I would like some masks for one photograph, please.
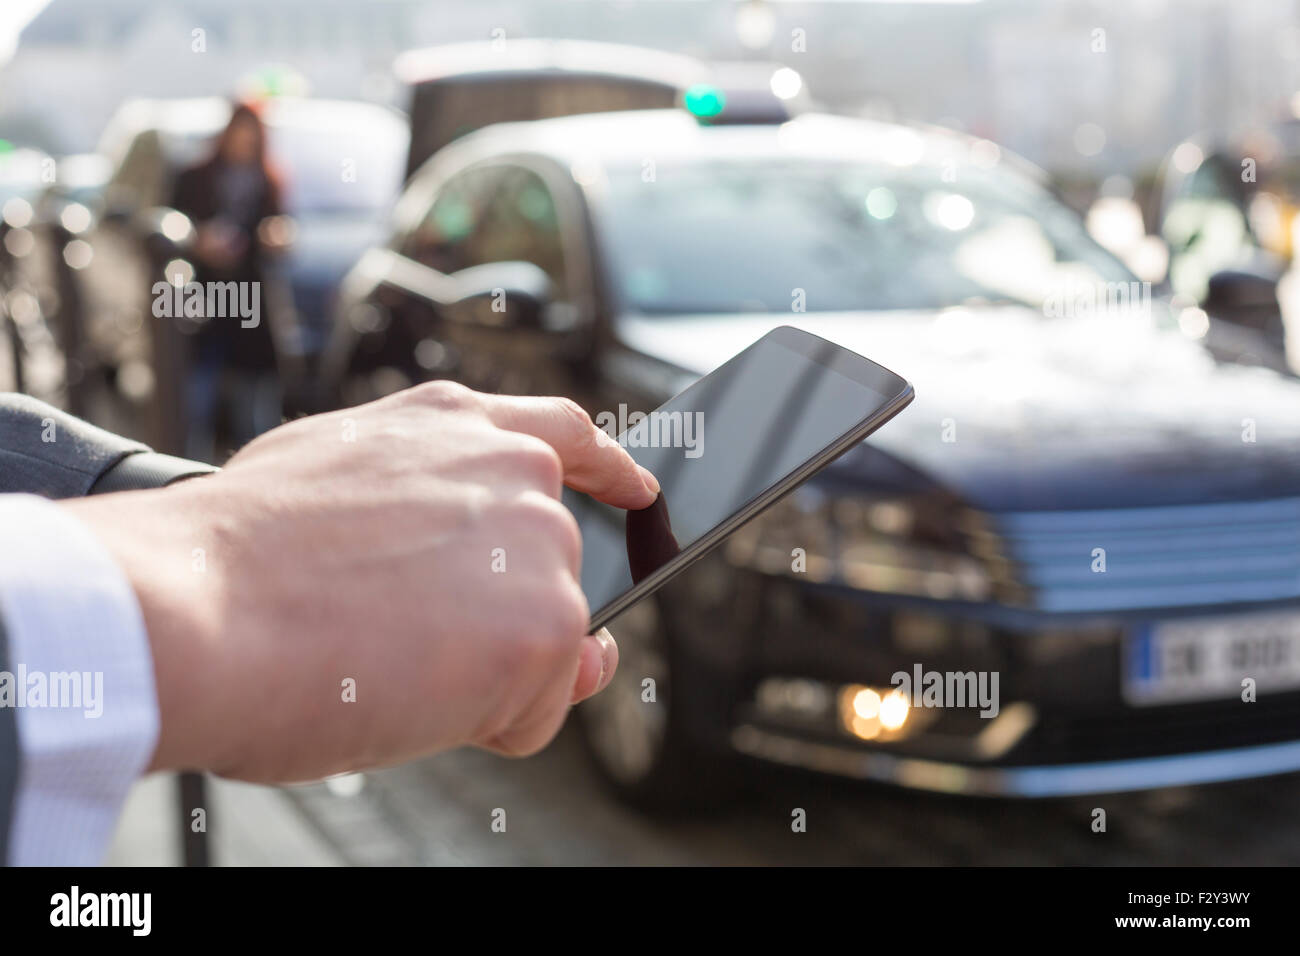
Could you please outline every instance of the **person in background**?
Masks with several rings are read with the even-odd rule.
[[[252,321],[239,315],[207,316],[196,333],[186,394],[189,429],[186,452],[190,458],[214,461],[221,412],[225,409],[229,443],[236,448],[280,422],[281,399],[270,308],[273,298],[262,288],[270,256],[285,244],[288,231],[283,211],[281,183],[268,158],[265,126],[250,104],[235,104],[231,117],[208,159],[178,174],[171,206],[188,216],[196,229],[193,257],[196,283],[258,283],[259,315]]]

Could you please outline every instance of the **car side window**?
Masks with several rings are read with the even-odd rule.
[[[500,177],[500,170],[492,167],[478,167],[462,171],[448,179],[438,191],[420,223],[405,239],[400,249],[402,254],[433,269],[449,274],[479,263],[471,257],[471,244],[483,220],[485,207],[496,190],[495,183]]]
[[[517,166],[500,166],[498,170],[500,174],[486,203],[478,227],[468,241],[470,264],[517,260],[535,264],[549,275],[555,285],[557,297],[563,300],[566,285],[565,266],[559,218],[554,196],[542,178],[532,170]]]
[[[556,287],[557,297],[563,299],[566,286],[565,266],[557,208],[552,192],[538,174],[529,169],[509,164],[469,168],[448,179],[437,193],[419,225],[408,236],[400,248],[403,255],[446,274],[469,267],[494,262],[519,260],[533,263],[548,273]]]

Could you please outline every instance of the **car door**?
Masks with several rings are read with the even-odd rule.
[[[341,286],[338,315],[322,364],[323,387],[345,406],[357,405],[424,380],[457,377],[461,358],[447,340],[444,319],[435,305],[420,295],[403,276],[408,270],[426,270],[448,275],[459,270],[467,260],[467,244],[481,217],[481,210],[497,176],[492,168],[476,164],[435,180],[416,178],[400,198],[397,230],[388,248],[369,250]],[[401,222],[403,207],[418,210],[413,217]]]
[[[585,244],[571,204],[577,194],[565,195],[564,182],[547,175],[549,168],[520,162],[494,164],[478,217],[462,248],[461,268],[513,261],[529,262],[542,270],[552,282],[546,323],[542,329],[502,329],[470,323],[447,324],[447,340],[461,355],[460,378],[466,385],[482,390],[523,394],[573,394],[578,386],[580,359],[590,327],[590,279],[582,261]]]
[[[348,361],[351,372],[342,392],[348,404],[421,380],[447,377],[482,391],[539,394],[576,394],[584,380],[584,357],[590,350],[593,296],[584,228],[576,189],[544,161],[481,161],[449,176],[431,191],[417,220],[395,242],[396,267],[345,320],[361,331]],[[475,266],[521,261],[536,265],[550,280],[551,292],[541,328],[504,327],[431,302],[394,275],[415,265],[447,276]]]

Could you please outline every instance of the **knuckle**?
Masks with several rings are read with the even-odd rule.
[[[588,620],[588,608],[585,598],[580,590],[570,578],[552,590],[552,605],[549,611],[549,619],[553,633],[565,650],[570,653],[585,633]]]
[[[557,584],[533,587],[526,621],[516,633],[517,651],[524,659],[539,663],[550,662],[573,654],[586,629],[587,621],[587,608],[585,599],[576,585],[562,578]]]
[[[523,435],[519,435],[510,452],[513,466],[538,482],[548,493],[562,485],[564,474],[563,465],[559,455],[554,448],[542,440]]]
[[[558,397],[554,399],[558,413],[562,418],[566,426],[576,436],[583,438],[589,438],[594,428],[591,418],[584,408],[573,399],[566,397]]]
[[[434,380],[417,385],[407,390],[407,395],[414,401],[431,408],[447,411],[460,411],[473,409],[478,407],[476,395],[471,389],[459,383],[447,380]]]
[[[580,547],[581,536],[577,521],[569,510],[555,498],[535,496],[529,499],[530,509],[530,519],[540,532],[550,540],[555,541],[570,550],[575,547]]]
[[[536,679],[550,670],[552,661],[559,655],[563,642],[557,635],[551,633],[550,629],[542,627],[540,623],[544,617],[539,608],[538,620],[539,624],[521,637],[519,652],[522,659],[527,662],[527,670],[531,678]]]

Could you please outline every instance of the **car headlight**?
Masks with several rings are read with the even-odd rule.
[[[735,533],[727,542],[726,557],[731,563],[767,574],[786,575],[822,583],[845,585],[859,590],[945,600],[986,601],[994,594],[995,582],[986,561],[965,551],[973,516],[953,503],[932,496],[878,497],[826,492],[814,486],[805,485]]]

